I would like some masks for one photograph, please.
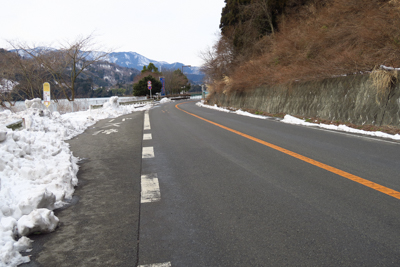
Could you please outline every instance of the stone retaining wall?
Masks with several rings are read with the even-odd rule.
[[[239,92],[224,94],[210,94],[208,102],[209,104],[236,108],[249,109],[271,113],[283,113],[308,117],[317,117],[334,121],[337,120],[344,122],[349,122],[360,125],[364,124],[400,126],[400,84],[398,83],[390,90],[384,94],[378,94],[376,88],[372,83],[368,75],[352,75],[347,76],[294,84],[286,86],[261,87],[249,92]]]

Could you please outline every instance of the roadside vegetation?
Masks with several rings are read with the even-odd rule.
[[[152,82],[152,92],[153,94],[161,92],[162,85],[159,79],[163,77],[165,81],[165,89],[166,93],[171,95],[178,94],[182,91],[187,91],[191,89],[191,84],[187,82],[189,82],[188,78],[184,75],[180,69],[173,70],[171,69],[166,69],[162,72],[159,72],[158,68],[152,63],[149,63],[149,65],[142,68],[141,74],[135,77],[133,87],[133,95],[138,96],[148,95],[149,91],[147,86],[147,82],[150,81]]]
[[[205,63],[203,67],[209,85],[208,89],[212,96],[213,92],[225,93],[249,90],[264,85],[287,84],[299,81],[305,81],[343,75],[351,75],[375,71],[374,82],[378,90],[389,90],[397,80],[397,70],[380,70],[381,65],[392,67],[400,67],[400,0],[234,0],[226,0],[226,5],[222,12],[220,25],[221,33],[218,41],[209,49],[201,53]]]
[[[103,52],[95,52],[106,50],[97,44],[93,35],[79,37],[72,41],[65,41],[59,44],[57,49],[44,46],[30,45],[26,43],[9,41],[9,45],[12,49],[8,51],[0,48],[0,107],[5,108],[12,108],[16,101],[22,101],[27,99],[42,98],[43,94],[43,82],[49,82],[51,86],[51,99],[57,102],[61,98],[72,102],[77,98],[85,98],[119,96],[132,95],[132,85],[134,77],[139,74],[138,70],[119,66],[107,61],[110,50]]]

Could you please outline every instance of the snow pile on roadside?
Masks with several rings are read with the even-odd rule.
[[[320,124],[310,123],[305,121],[301,119],[299,119],[289,115],[286,115],[282,121],[283,122],[293,124],[308,126],[313,126],[331,130],[336,130],[346,132],[361,134],[366,135],[379,137],[392,139],[396,140],[400,140],[400,136],[399,134],[393,135],[385,133],[378,131],[366,131],[352,128],[345,125],[341,125],[335,126],[337,125]]]
[[[172,101],[172,100],[166,97],[165,97],[161,99],[160,103],[167,103]]]
[[[391,139],[396,140],[400,140],[400,134],[393,135],[377,131],[373,132],[374,131],[366,131],[352,128],[345,125],[338,125],[340,126],[323,124],[310,123],[300,119],[294,117],[287,114],[281,122],[300,125],[307,126],[319,127],[321,128],[340,131],[360,134],[379,137]],[[270,118],[262,115],[257,115],[239,110],[235,111],[231,111],[225,108],[218,107],[217,105],[212,106],[203,104],[204,103],[198,102],[195,104],[200,107],[203,107],[212,109],[225,112],[233,113],[241,115],[246,116],[263,119]]]
[[[68,144],[63,141],[79,134],[99,120],[109,118],[113,118],[136,111],[150,109],[150,105],[136,109],[134,105],[118,106],[117,102],[118,98],[111,98],[101,109],[78,112],[61,115],[57,112],[44,111],[36,108],[41,106],[40,99],[26,102],[27,110],[16,113],[12,113],[7,110],[0,113],[0,137],[4,137],[0,144],[0,266],[16,266],[25,262],[29,262],[29,257],[24,257],[18,252],[29,251],[31,240],[25,236],[35,232],[46,233],[54,231],[58,224],[58,218],[54,215],[53,210],[63,206],[73,195],[75,186],[77,185],[78,159],[72,155]],[[5,126],[21,119],[25,119],[25,129],[13,131]]]
[[[196,105],[200,107],[203,107],[216,110],[229,113],[232,113],[232,111],[225,108],[218,107],[216,104],[214,106],[208,105],[206,105],[201,102],[197,102]]]
[[[216,105],[212,106],[203,104],[203,101],[199,102],[197,102],[196,105],[200,107],[203,107],[220,111],[225,112],[232,113],[244,116],[252,117],[261,119],[265,119],[270,118],[267,116],[259,115],[250,113],[245,111],[240,110],[232,111],[228,109],[219,107]]]

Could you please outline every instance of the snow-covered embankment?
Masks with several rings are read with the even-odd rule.
[[[57,112],[52,113],[46,110],[41,110],[42,105],[40,99],[26,101],[27,110],[13,114],[7,110],[0,113],[0,266],[16,266],[29,260],[29,256],[22,256],[20,252],[29,251],[32,242],[27,236],[32,233],[46,233],[54,231],[58,224],[59,220],[54,214],[53,210],[63,206],[71,199],[74,192],[74,188],[77,184],[78,160],[71,152],[68,145],[65,141],[79,134],[99,120],[109,118],[113,118],[136,111],[149,109],[150,105],[136,109],[134,105],[118,106],[118,97],[112,97],[101,109],[70,113],[61,115]],[[25,129],[13,131],[5,126],[10,123],[21,119],[25,120]]]

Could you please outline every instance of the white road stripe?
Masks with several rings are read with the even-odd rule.
[[[147,203],[160,201],[161,196],[160,195],[160,191],[158,179],[156,173],[152,173],[154,174],[142,175],[141,176],[141,203]]]
[[[171,264],[171,262],[166,262],[166,263],[150,264],[142,265],[137,266],[139,267],[169,267],[173,266]]]
[[[152,134],[150,133],[145,133],[143,136],[143,140],[152,140]]]
[[[104,130],[99,130],[101,131],[97,131],[91,135],[96,135],[102,132]]]
[[[149,130],[151,129],[150,124],[149,116],[148,111],[145,112],[144,125],[144,130]]]
[[[142,152],[142,158],[154,158],[154,149],[151,145],[151,147],[143,147]]]
[[[124,123],[125,119],[125,118],[123,118],[122,120]]]
[[[116,119],[112,119],[108,122],[112,122]]]

